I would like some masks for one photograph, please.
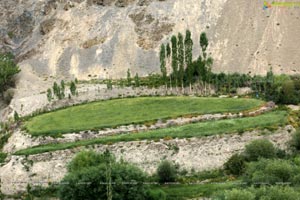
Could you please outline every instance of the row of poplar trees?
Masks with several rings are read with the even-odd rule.
[[[166,44],[161,44],[160,55],[160,68],[162,73],[162,77],[167,88],[168,76],[167,68],[173,71],[169,71],[169,75],[170,87],[175,84],[176,88],[179,84],[181,86],[183,91],[185,85],[189,85],[190,91],[192,90],[192,84],[197,80],[204,86],[206,91],[206,83],[209,82],[209,77],[211,73],[211,66],[213,62],[212,58],[207,56],[206,50],[208,46],[208,40],[205,32],[200,33],[200,43],[201,51],[199,56],[197,60],[193,62],[193,42],[190,30],[186,30],[185,38],[181,33],[171,36],[171,41]]]

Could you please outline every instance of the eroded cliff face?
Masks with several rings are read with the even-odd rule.
[[[17,56],[20,66],[41,77],[53,76],[57,78],[69,78],[76,77],[80,79],[124,77],[128,68],[134,73],[144,76],[150,73],[159,72],[159,64],[158,53],[160,44],[167,41],[171,35],[180,32],[184,33],[186,29],[190,29],[193,35],[195,56],[199,55],[198,40],[200,32],[206,31],[210,40],[209,51],[215,60],[213,71],[240,72],[256,74],[263,74],[272,66],[275,73],[299,73],[300,53],[298,46],[300,42],[300,8],[285,8],[273,7],[263,11],[263,1],[229,0],[68,0],[43,0],[39,1],[3,0],[0,3],[0,33],[2,37],[1,43],[2,49],[13,49]]]

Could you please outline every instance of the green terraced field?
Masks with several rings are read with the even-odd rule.
[[[161,139],[166,137],[179,138],[202,137],[213,135],[245,131],[246,130],[256,129],[260,129],[268,127],[280,126],[286,124],[287,120],[287,111],[274,111],[254,117],[239,118],[233,119],[227,119],[223,120],[202,122],[198,123],[156,130],[137,133],[117,135],[115,136],[111,136],[89,140],[84,140],[76,142],[56,144],[52,144],[33,147],[28,149],[20,150],[14,154],[20,155],[24,155],[37,154],[45,152],[67,149],[82,146],[97,144],[103,144],[114,143],[124,141],[149,140]]]
[[[84,130],[98,129],[130,124],[135,124],[147,122],[159,119],[173,118],[188,115],[212,113],[237,112],[252,109],[258,107],[264,103],[263,101],[252,99],[215,98],[185,97],[142,97],[140,98],[130,98],[96,102],[72,107],[44,114],[32,118],[24,124],[27,130],[33,136],[62,134],[72,132],[76,132]]]

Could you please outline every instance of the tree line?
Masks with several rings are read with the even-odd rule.
[[[48,88],[47,93],[47,98],[49,102],[55,98],[55,97],[60,100],[64,98],[65,98],[65,84],[64,80],[61,80],[60,84],[57,84],[57,82],[54,82],[52,88]],[[68,96],[69,99],[71,99],[71,95],[74,96],[78,96],[77,88],[76,85],[78,82],[78,80],[76,78],[73,82],[72,80],[69,87],[70,92]]]
[[[210,80],[211,71],[211,67],[213,63],[213,59],[207,55],[208,40],[205,32],[200,33],[200,50],[199,55],[197,59],[193,61],[193,44],[192,35],[190,31],[186,30],[185,36],[180,33],[171,37],[171,41],[166,44],[162,44],[160,48],[160,69],[162,74],[162,78],[164,83],[167,88],[168,84],[171,88],[175,86],[177,91],[178,85],[183,91],[185,86],[189,86],[190,91],[192,91],[192,85],[196,82],[204,86],[206,92],[207,84]],[[168,75],[168,69],[169,71],[169,78]]]

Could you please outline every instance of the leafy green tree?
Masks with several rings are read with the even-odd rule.
[[[206,51],[206,50],[208,46],[208,40],[205,32],[202,32],[200,35],[200,45],[202,52],[202,53],[204,60],[205,60],[207,56]]]
[[[52,90],[49,88],[47,91],[47,98],[49,102],[52,100]]]
[[[285,81],[282,85],[281,93],[280,95],[279,102],[285,104],[297,104],[298,100],[296,94],[295,96],[296,92],[294,83],[291,79],[291,81]]]
[[[99,154],[93,151],[82,151],[77,154],[68,165],[67,168],[68,168],[68,172],[74,172],[83,170],[85,168],[90,167],[97,166],[103,163],[105,163],[107,158],[108,158],[107,154]],[[111,154],[109,154],[111,160],[115,161],[115,159],[113,155]]]
[[[298,128],[297,131],[294,133],[290,142],[291,148],[293,151],[298,152],[300,151],[300,131]]]
[[[188,78],[187,78],[189,83],[190,91],[190,93],[192,89],[192,85],[194,69],[192,65],[192,61],[193,55],[192,56],[193,46],[193,42],[191,36],[191,32],[188,30],[186,30],[186,34],[184,43],[185,49],[185,63],[187,71]]]
[[[17,65],[14,61],[14,57],[12,54],[8,53],[9,54],[0,54],[0,93],[3,93],[8,87],[13,85],[13,79],[14,75],[18,74],[20,71],[19,67]]]
[[[169,70],[171,68],[170,65],[171,52],[171,48],[169,43],[167,43],[166,48],[166,52],[167,64]],[[172,91],[172,79],[171,75],[169,76],[170,80],[170,85]]]
[[[177,44],[177,40],[176,36],[173,35],[171,38],[172,50],[172,68],[173,70],[172,74],[175,81],[176,86],[177,88],[178,72],[178,59]]]
[[[148,199],[147,196],[148,185],[143,184],[146,180],[146,176],[140,169],[125,162],[116,162],[115,160],[109,152],[100,155],[96,155],[92,153],[84,153],[74,159],[77,160],[68,166],[71,169],[61,182],[69,184],[60,184],[59,192],[61,200],[102,199],[111,199],[111,197],[115,200],[122,200],[126,199],[139,200]],[[111,196],[109,196],[108,187],[109,181],[108,183],[107,175],[109,175],[113,184],[111,184]],[[107,163],[110,163],[110,174],[106,174],[108,173]]]
[[[58,89],[57,87],[58,91],[58,92],[57,96],[60,101],[63,97],[62,92],[60,85],[59,87],[58,85]]]
[[[16,110],[14,113],[14,119],[15,121],[19,121],[20,118],[18,113],[17,112]]]
[[[140,79],[138,75],[138,74],[137,72],[134,78],[135,86],[136,87],[140,87]]]
[[[245,182],[249,184],[261,184],[263,183],[273,185],[279,182],[288,182],[292,183],[294,178],[299,172],[300,168],[289,160],[273,159],[275,160],[265,159],[261,159],[256,162],[251,162],[247,165],[246,170],[243,177]]]
[[[127,71],[127,86],[131,86],[131,82],[132,82],[130,70],[129,68]]]
[[[60,85],[61,89],[61,98],[64,98],[65,96],[65,85],[64,80],[61,80],[61,87]]]
[[[72,81],[71,80],[70,91],[73,96],[77,95],[76,94],[76,86],[74,82]]]
[[[54,82],[53,87],[53,94],[56,96],[58,96],[58,91],[59,93],[58,88],[59,87],[58,84],[56,82]]]
[[[178,33],[178,45],[177,43],[178,49],[178,59],[179,69],[178,74],[179,82],[181,85],[183,91],[184,88],[184,60],[185,62],[184,55],[185,57],[184,50],[184,46],[183,35],[180,33]]]
[[[224,164],[224,169],[231,174],[236,175],[241,175],[244,171],[246,167],[246,161],[245,156],[238,154],[234,154],[234,155],[230,157],[228,161]]]
[[[268,187],[264,186],[266,187],[255,188],[251,188],[251,191],[253,191],[253,193],[256,193],[256,199],[263,200],[299,200],[300,193],[294,188],[286,186],[274,186]]]
[[[55,82],[54,81],[53,88],[53,93],[58,99],[62,99],[63,97],[60,86]]]
[[[207,93],[207,86],[206,82],[210,83],[211,81],[211,67],[213,63],[213,59],[211,57],[207,58],[207,54],[206,52],[208,45],[208,40],[205,32],[202,32],[200,35],[200,44],[202,55],[202,59],[203,65],[205,68],[206,73],[204,77],[202,78],[206,78],[204,80],[205,96]]]
[[[166,56],[169,57],[171,56],[171,48],[169,43],[167,43],[166,48]]]
[[[273,144],[269,141],[265,139],[258,139],[260,140],[255,140],[250,143],[251,144],[246,145],[245,150],[245,154],[248,160],[251,161],[256,161],[260,158],[275,158],[276,156],[276,149]]]
[[[107,79],[106,85],[108,90],[112,90],[112,88],[113,88],[111,79],[109,79],[108,81]]]
[[[166,85],[167,72],[166,67],[166,50],[164,44],[161,45],[160,56],[160,67],[162,75],[163,80]]]
[[[157,169],[157,173],[158,177],[160,183],[174,182],[176,178],[177,173],[176,170],[175,166],[170,162],[166,160],[165,160],[161,162]]]

